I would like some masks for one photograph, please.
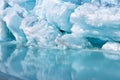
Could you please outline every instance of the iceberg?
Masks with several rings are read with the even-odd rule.
[[[120,80],[120,75],[119,77],[120,71],[120,0],[0,0],[0,80],[40,80]]]
[[[113,44],[118,44],[117,48],[119,48],[120,40],[120,0],[16,0],[1,0],[0,3],[1,3],[0,8],[0,41],[15,41],[19,43],[25,44],[28,46],[36,46],[45,47],[62,48],[66,49],[69,48],[98,48],[102,49],[107,48],[109,42],[113,42]]]

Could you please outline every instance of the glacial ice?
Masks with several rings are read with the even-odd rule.
[[[115,47],[115,50],[119,50],[120,46],[120,0],[0,0],[1,5],[0,6],[0,41],[13,41],[13,40],[19,43],[24,43],[29,46],[36,46],[44,47],[65,48],[97,48],[108,49],[114,50],[114,48],[108,46],[112,46]]]
[[[120,0],[0,0],[0,71],[14,76],[20,78],[24,80],[107,80],[105,79],[112,80],[120,80],[120,75],[119,77],[120,71]],[[1,79],[1,72],[0,77]]]

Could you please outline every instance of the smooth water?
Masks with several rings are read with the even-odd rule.
[[[8,42],[7,44],[6,42],[0,44],[0,71],[14,76],[19,78],[22,80],[120,80],[120,57],[119,52],[106,51],[94,49],[94,50],[83,49],[77,50],[72,50],[66,49],[68,50],[53,49],[49,49],[33,47],[29,47],[13,43]],[[13,80],[15,79],[10,79]]]

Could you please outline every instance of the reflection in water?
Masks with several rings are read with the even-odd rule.
[[[0,71],[13,75],[20,78],[24,80],[120,80],[120,75],[119,77],[120,71],[120,58],[119,54],[113,53],[112,54],[108,52],[103,51],[81,50],[68,50],[50,49],[37,48],[33,47],[29,48],[24,46],[12,43],[2,43],[0,46]]]

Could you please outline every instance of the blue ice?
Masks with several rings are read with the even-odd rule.
[[[0,80],[1,80],[1,72],[14,76],[23,80],[120,80],[120,75],[119,77],[120,71],[120,0],[0,0]],[[8,79],[9,76],[2,74],[4,78]]]

